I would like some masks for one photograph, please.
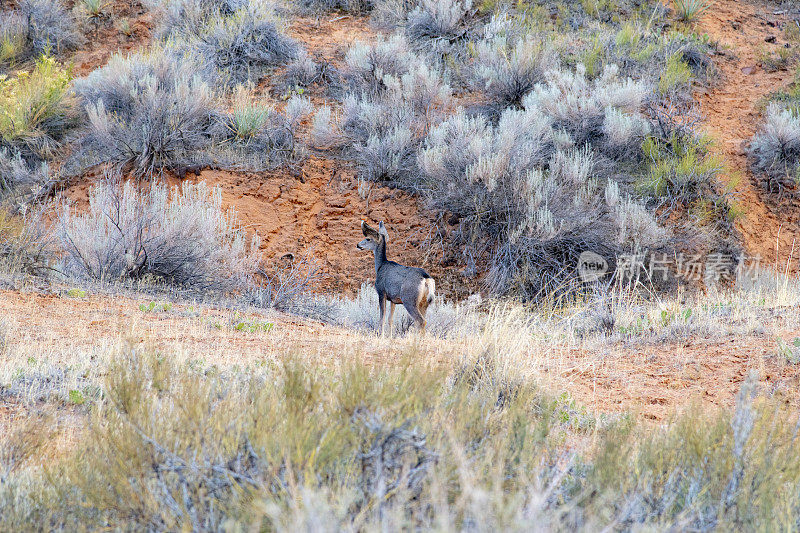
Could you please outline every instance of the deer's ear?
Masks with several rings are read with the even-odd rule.
[[[388,233],[384,225],[383,221],[382,220],[379,224],[379,234],[384,236],[384,237],[388,239]]]
[[[361,224],[362,232],[366,237],[377,237],[378,235],[378,231],[371,227],[364,221],[362,220]]]

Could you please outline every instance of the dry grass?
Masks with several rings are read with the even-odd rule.
[[[593,308],[534,310],[508,304],[436,305],[431,310],[431,334],[422,337],[412,330],[392,339],[378,337],[363,319],[374,306],[366,287],[357,301],[336,301],[338,326],[277,313],[227,309],[183,301],[119,297],[65,288],[59,296],[7,291],[0,295],[0,311],[5,317],[5,354],[0,363],[0,426],[4,433],[0,495],[5,528],[30,528],[44,520],[56,528],[119,526],[126,523],[159,529],[219,527],[222,522],[284,530],[295,527],[372,530],[380,526],[461,529],[471,524],[522,530],[534,522],[556,528],[591,529],[617,519],[623,529],[644,523],[656,527],[775,526],[798,509],[791,492],[798,482],[798,458],[792,450],[794,421],[780,404],[797,404],[797,368],[768,355],[748,356],[747,351],[766,346],[764,336],[725,332],[728,317],[698,311],[697,320],[717,334],[717,354],[671,352],[672,344],[632,343],[633,334],[576,333],[576,320]],[[797,286],[787,280],[699,301],[700,306],[729,302],[747,320],[797,304]],[[732,412],[744,374],[760,365],[764,390],[781,398],[751,400],[756,381],[750,380]],[[643,340],[671,332],[667,324],[639,334]],[[660,430],[638,423],[650,417],[668,421]],[[642,307],[645,316],[660,317],[662,303]],[[675,410],[692,404],[691,397],[703,402],[671,421]],[[702,368],[716,357],[731,368]],[[624,320],[632,307],[611,306]],[[792,374],[793,384],[774,378],[780,372]],[[644,416],[619,417],[630,408]],[[785,325],[774,323],[774,331],[786,335]],[[652,386],[651,398],[635,396]],[[684,348],[696,342],[677,336]]]
[[[327,299],[322,303],[329,312],[329,323],[268,311],[227,308],[183,300],[176,296],[109,297],[100,289],[65,286],[56,295],[6,292],[0,298],[0,312],[5,318],[8,355],[0,363],[0,383],[7,387],[19,376],[27,376],[22,392],[69,402],[69,391],[98,383],[108,357],[126,338],[150,342],[180,364],[191,363],[206,368],[248,368],[275,362],[285,353],[302,353],[308,360],[327,367],[339,364],[334,354],[357,352],[368,364],[387,364],[400,359],[409,349],[420,350],[425,360],[450,364],[468,353],[496,350],[498,364],[550,388],[567,391],[599,412],[638,409],[647,417],[662,418],[692,396],[703,396],[713,404],[729,406],[745,371],[757,368],[770,388],[790,388],[797,380],[800,370],[778,356],[778,338],[790,342],[800,331],[796,310],[800,304],[800,289],[794,280],[765,273],[750,287],[702,296],[633,303],[627,295],[613,295],[566,308],[525,308],[513,304],[466,302],[460,305],[438,303],[430,309],[428,334],[421,338],[401,309],[395,314],[395,339],[376,336],[377,304],[372,287],[364,287],[355,300]],[[47,394],[38,390],[44,385],[53,389]]]

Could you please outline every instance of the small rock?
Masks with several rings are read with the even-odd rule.
[[[766,38],[765,37],[765,42],[774,44],[775,42],[776,44],[776,37],[773,35],[771,35]]]
[[[743,67],[741,70],[743,74],[747,75],[751,75],[755,72],[756,68],[755,66],[746,66],[748,67]]]

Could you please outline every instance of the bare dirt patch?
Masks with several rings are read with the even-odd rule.
[[[128,2],[111,2],[106,5],[104,12],[106,16],[101,19],[96,28],[92,23],[87,24],[86,44],[74,54],[71,60],[74,67],[73,72],[75,76],[86,76],[94,70],[105,65],[114,53],[127,53],[142,49],[146,49],[151,41],[151,30],[154,24],[153,14],[143,7],[141,3],[134,0]],[[123,34],[117,25],[122,19],[127,19],[130,25],[130,35]]]
[[[736,200],[745,213],[735,224],[741,233],[746,251],[751,256],[758,256],[769,263],[778,262],[783,267],[794,247],[800,244],[800,204],[794,203],[778,207],[761,192],[750,171],[745,150],[748,142],[761,123],[761,106],[765,97],[783,87],[792,79],[793,73],[787,70],[767,72],[760,63],[763,51],[774,51],[786,44],[780,27],[785,11],[776,11],[778,5],[774,2],[743,0],[718,0],[711,5],[697,25],[697,30],[708,34],[721,45],[722,54],[716,62],[721,74],[721,81],[712,88],[698,92],[701,108],[706,116],[706,128],[717,142],[716,151],[723,159],[728,167],[722,176],[722,181],[733,186]]]

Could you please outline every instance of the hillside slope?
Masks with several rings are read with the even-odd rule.
[[[720,45],[721,51],[715,62],[721,74],[721,80],[709,89],[698,92],[707,130],[717,142],[715,149],[725,162],[727,167],[721,178],[733,189],[736,201],[744,212],[736,225],[742,236],[744,247],[750,256],[759,257],[768,264],[778,263],[782,269],[800,243],[800,203],[788,202],[779,206],[765,196],[755,182],[747,160],[746,147],[762,121],[761,113],[765,97],[788,84],[794,76],[793,70],[766,71],[760,63],[764,52],[773,52],[786,44],[783,33],[778,27],[778,23],[793,23],[786,18],[786,11],[777,9],[777,3],[758,0],[717,0],[705,13],[697,25],[697,30],[706,33]],[[796,259],[791,268],[797,270]]]

